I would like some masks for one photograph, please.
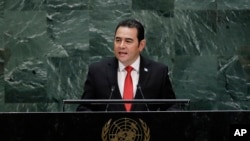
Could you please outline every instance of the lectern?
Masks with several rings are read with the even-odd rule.
[[[1,140],[6,141],[27,141],[31,140],[38,141],[114,141],[127,139],[129,141],[175,141],[226,141],[241,140],[242,138],[233,136],[234,129],[231,125],[249,125],[250,112],[246,111],[171,111],[167,112],[135,112],[131,113],[119,112],[94,112],[90,113],[77,112],[37,113],[0,113],[0,125]]]
[[[250,125],[250,111],[199,111],[179,110],[177,111],[155,111],[115,112],[106,111],[84,112],[66,111],[50,113],[46,112],[38,113],[0,113],[0,126],[1,140],[8,141],[26,141],[30,140],[41,141],[122,141],[164,141],[168,140],[179,141],[230,141],[242,139],[232,136],[236,126],[239,125]],[[116,100],[79,101],[71,100],[65,100],[63,104],[78,104],[84,102],[91,102],[96,104],[119,103],[124,103]],[[175,101],[183,104],[189,102],[189,100],[179,100]],[[138,101],[125,101],[145,104],[142,99]],[[154,101],[150,100],[146,103],[161,103],[158,100]],[[175,102],[171,100],[167,102]]]

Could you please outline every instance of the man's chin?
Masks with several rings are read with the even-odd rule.
[[[121,63],[123,60],[123,62],[128,60],[128,56],[126,55],[118,55],[117,57],[119,61],[120,59]]]
[[[122,64],[126,66],[127,62],[128,62],[127,59],[123,58],[118,58],[118,59]]]

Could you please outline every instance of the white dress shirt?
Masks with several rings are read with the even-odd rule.
[[[140,59],[140,55],[136,60],[131,66],[132,68],[133,66],[133,69],[131,73],[131,75],[133,83],[133,95],[134,97],[137,89],[137,86],[139,78],[139,69]],[[125,80],[126,74],[127,76],[127,71],[125,69],[126,65],[125,67],[119,60],[118,75],[117,73],[118,77],[117,75],[119,89],[121,94],[122,99],[123,98],[124,86]]]

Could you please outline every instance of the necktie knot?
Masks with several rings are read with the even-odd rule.
[[[128,65],[125,69],[129,74],[133,69],[133,67],[129,66]]]

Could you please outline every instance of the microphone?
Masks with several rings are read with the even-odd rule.
[[[111,91],[108,99],[112,99],[111,98],[115,89],[115,86],[113,84],[111,87]],[[106,106],[105,111],[107,112],[109,106],[109,102]]]
[[[141,87],[138,83],[137,87],[142,97],[142,99],[145,99],[144,95],[141,89]],[[146,102],[145,105],[147,109],[147,111],[150,111],[148,107],[148,104]]]

